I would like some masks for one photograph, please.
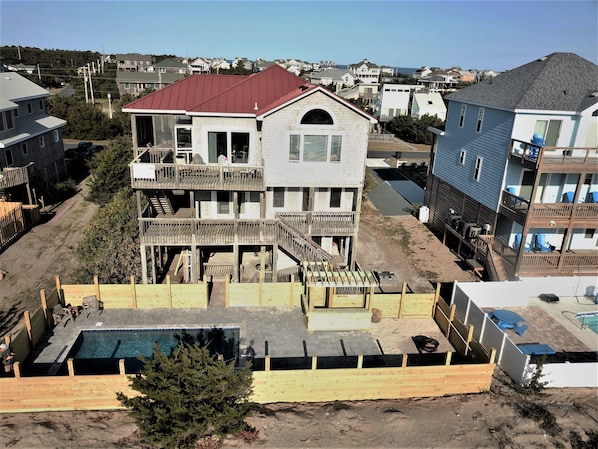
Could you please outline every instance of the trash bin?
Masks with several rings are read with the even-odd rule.
[[[420,222],[424,223],[428,223],[429,217],[429,208],[426,206],[422,206],[419,208],[418,217]]]

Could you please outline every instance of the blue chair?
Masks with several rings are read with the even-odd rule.
[[[587,203],[598,203],[598,191],[593,191],[595,192],[588,192],[586,200]]]
[[[574,198],[574,192],[566,192],[563,194],[562,201],[564,203],[572,203]]]
[[[535,135],[534,133],[532,140],[532,144],[540,146],[544,146],[545,142],[541,134],[537,133]],[[529,154],[530,158],[537,159],[539,152],[540,148],[536,146],[531,146],[529,152]]]
[[[511,205],[515,207],[520,207],[522,203],[519,199],[511,197],[510,199],[511,201]],[[515,187],[509,186],[506,189],[509,194],[515,196],[517,196]]]
[[[513,247],[514,250],[518,252],[521,246],[521,241],[522,237],[521,234],[516,234],[514,238]],[[525,243],[524,246],[524,252],[530,252],[531,249],[529,244]]]
[[[525,331],[526,330],[528,329],[528,325],[524,324],[520,326],[517,325],[512,328],[519,336],[523,336]]]
[[[545,235],[543,234],[535,234],[533,240],[532,247],[532,251],[541,252],[551,252],[556,248],[547,242],[546,243]]]

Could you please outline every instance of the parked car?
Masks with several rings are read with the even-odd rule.
[[[97,147],[91,142],[86,141],[82,141],[78,143],[78,145],[77,149],[81,151],[86,150],[88,154],[89,155],[90,155],[96,151],[97,151]]]

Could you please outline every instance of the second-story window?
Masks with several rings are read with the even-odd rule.
[[[342,189],[340,188],[332,188],[330,191],[330,205],[329,203],[330,208],[340,208],[341,204],[341,199]]]
[[[481,174],[481,173],[483,158],[479,156],[476,158],[476,162],[474,172],[474,180],[478,182],[479,182]]]
[[[285,188],[276,187],[274,188],[273,189],[273,207],[277,207],[280,208],[284,207],[285,199],[284,195],[285,193]]]
[[[39,102],[39,110],[42,111],[44,110],[44,101],[40,99]]]
[[[461,149],[459,159],[459,164],[461,165],[465,165],[466,155],[467,151],[465,149]]]
[[[40,136],[39,138],[39,142],[40,148],[44,148],[45,146],[45,140],[44,136]]]
[[[54,142],[57,143],[58,143],[60,139],[60,135],[58,130],[54,130],[53,135],[54,133]]]
[[[31,103],[28,103],[27,106],[29,115],[30,114],[32,113],[32,107]]]
[[[13,157],[12,151],[11,149],[7,149],[5,153],[6,154],[6,158],[7,166],[12,166],[14,162]]]
[[[479,133],[481,132],[484,114],[484,108],[479,107],[481,108],[479,108],[477,123],[476,124],[476,132]]]
[[[22,148],[22,152],[23,156],[26,156],[28,153],[28,148],[27,143],[23,143],[21,147]]]
[[[467,107],[465,104],[461,104],[461,109],[459,121],[459,127],[463,127],[465,116]]]
[[[305,162],[326,162],[327,158],[328,136],[324,135],[304,135],[303,160]]]
[[[12,113],[12,111],[7,111],[5,112],[6,120],[6,125],[7,129],[13,129],[14,127],[14,123]]]
[[[300,136],[298,135],[290,135],[289,156],[289,161],[299,161],[300,159]]]

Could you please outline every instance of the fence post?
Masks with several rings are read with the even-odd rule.
[[[361,354],[358,355],[357,368],[359,369],[363,368],[363,355]]]
[[[125,360],[123,359],[119,359],[119,374],[124,375],[126,374],[125,367]]]
[[[456,310],[456,305],[454,304],[450,306],[448,320],[447,324],[447,328],[445,332],[445,336],[448,340],[450,333],[451,327],[455,316]]]
[[[55,284],[59,303],[63,303],[64,301],[60,277],[57,275],[55,278]]]
[[[73,358],[68,358],[67,361],[68,375],[71,377],[75,375],[74,370],[74,363]]]
[[[225,281],[225,307],[227,310],[230,306],[229,290],[230,276],[226,276]]]
[[[453,352],[451,351],[446,353],[445,366],[450,366]]]
[[[135,311],[137,309],[137,305],[136,288],[135,279],[133,275],[131,275],[130,278],[131,289],[132,299],[132,306]]]
[[[404,368],[408,365],[407,364],[408,354],[401,354],[402,356],[401,363],[401,367]]]
[[[473,338],[474,326],[470,324],[468,329],[468,333],[467,337],[465,350],[464,355],[466,355],[469,353],[470,347],[470,342],[471,342]]]
[[[402,285],[402,289],[401,291],[399,307],[398,314],[398,318],[402,318],[403,314],[403,305],[405,297],[406,291],[407,283],[404,281]]]
[[[99,301],[103,300],[101,298],[100,291],[99,280],[97,275],[94,275],[94,280],[95,292],[97,300]]]
[[[496,354],[496,350],[495,348],[491,348],[489,363],[491,364],[495,363]]]
[[[171,282],[170,275],[167,274],[166,277],[167,290],[168,302],[168,308],[171,309],[172,309],[172,299]]]
[[[20,361],[19,363],[18,361],[13,364],[13,370],[14,376],[15,378],[19,378],[21,377],[20,368]]]
[[[49,326],[48,310],[47,301],[44,288],[40,292],[41,305],[44,316],[45,322],[45,328],[47,329]]]
[[[33,349],[32,332],[31,324],[30,313],[29,311],[25,311],[24,314],[25,325],[27,332],[28,336],[28,340],[29,350]]]
[[[317,368],[317,358],[319,357],[315,356],[312,356],[312,364],[311,368],[312,370],[316,370]]]
[[[291,274],[290,277],[290,292],[289,305],[291,308],[294,304],[294,288],[295,278],[294,274]]]
[[[270,371],[270,357],[271,356],[267,355],[265,357],[265,371]]]

